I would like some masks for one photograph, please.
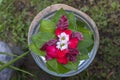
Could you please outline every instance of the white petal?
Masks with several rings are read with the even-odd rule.
[[[66,45],[62,46],[61,50],[67,49],[68,47],[67,43]]]

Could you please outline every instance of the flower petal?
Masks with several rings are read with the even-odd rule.
[[[79,52],[77,48],[69,48],[68,56],[69,55],[75,55],[79,54]]]
[[[71,55],[68,56],[69,60],[69,61],[76,62],[77,60],[77,56]]]
[[[43,45],[40,49],[41,50],[45,51],[48,46],[51,46],[56,45],[57,39],[54,39],[50,40]]]
[[[83,36],[82,33],[78,32],[74,32],[73,34],[72,32],[72,38],[77,38],[79,40],[83,40]]]
[[[46,42],[40,49],[40,50],[45,51],[48,45],[47,44]]]
[[[69,38],[71,36],[72,32],[72,30],[67,29],[64,31],[68,36],[69,34]]]
[[[56,47],[54,46],[48,46],[46,49],[47,56],[48,54],[49,56],[54,58],[57,57],[56,51]]]
[[[73,38],[71,39],[70,39],[69,43],[69,47],[72,48],[76,48],[78,44],[78,39],[77,38]]]
[[[57,48],[56,54],[57,52],[57,57],[60,58],[61,58],[65,57],[68,52],[68,49],[62,50],[62,51],[58,49]]]
[[[63,15],[60,20],[59,20],[57,24],[57,28],[61,28],[59,29],[64,30],[68,28],[68,21],[66,16],[64,15]]]
[[[63,31],[59,28],[57,28],[55,33],[57,37],[59,35],[60,35]]]
[[[48,46],[51,46],[56,45],[57,41],[57,39],[51,39],[53,40],[49,40],[47,43]]]
[[[69,52],[68,52],[67,56],[69,60],[69,61],[76,62],[77,58],[77,56],[79,53],[78,49],[77,48],[73,49],[74,48],[69,48]]]
[[[62,57],[64,58],[57,58],[58,63],[65,64],[69,63],[68,62],[68,58],[66,57]]]

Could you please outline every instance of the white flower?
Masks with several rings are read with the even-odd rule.
[[[57,46],[56,47],[61,50],[67,49],[68,47],[68,43],[66,42],[57,42]]]
[[[59,36],[58,34],[59,41],[65,43],[69,41],[69,35],[68,35],[64,32],[62,32]]]
[[[69,35],[68,35],[64,32],[63,32],[59,35],[58,36],[59,40],[56,44],[56,47],[61,50],[67,49],[68,47]]]

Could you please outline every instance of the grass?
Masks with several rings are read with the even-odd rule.
[[[11,43],[18,46],[18,45],[22,47],[24,50],[28,49],[27,44],[27,34],[29,26],[32,20],[37,13],[46,7],[52,4],[58,3],[62,3],[67,4],[81,10],[91,16],[92,18],[96,23],[99,30],[100,36],[100,46],[97,54],[94,60],[90,66],[85,70],[79,74],[75,76],[67,78],[64,79],[67,80],[119,80],[120,74],[120,60],[120,38],[119,34],[120,30],[120,19],[119,21],[120,15],[120,4],[119,0],[74,0],[30,0],[32,1],[28,0],[3,0],[2,4],[0,6],[0,40],[2,40],[6,42]],[[23,73],[17,72],[16,78],[17,77],[19,77],[20,80],[25,80],[31,78],[31,80],[36,80],[40,79],[43,80],[47,80],[46,76],[49,77],[49,80],[61,80],[61,78],[54,77],[47,74],[43,71],[37,68],[37,70],[35,69],[36,71],[31,73],[33,73],[37,75],[35,78],[27,75]],[[19,80],[14,77],[13,78],[12,80]],[[38,74],[44,75],[44,77],[40,76]],[[22,68],[28,69],[27,68],[23,66]]]

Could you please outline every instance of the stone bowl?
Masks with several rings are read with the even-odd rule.
[[[62,8],[67,12],[73,12],[77,19],[78,19],[86,23],[87,24],[87,28],[93,32],[94,42],[93,48],[92,49],[90,53],[88,53],[89,57],[89,59],[80,61],[78,68],[78,70],[76,71],[73,70],[67,73],[61,74],[59,74],[55,72],[48,70],[48,69],[45,64],[45,58],[41,56],[38,56],[31,51],[31,55],[32,55],[35,61],[40,68],[46,72],[54,76],[63,77],[67,77],[72,76],[78,74],[84,70],[90,65],[94,58],[98,49],[99,45],[99,35],[98,30],[94,21],[87,15],[81,11],[74,8],[70,6],[63,4],[56,4],[52,5],[46,8],[37,14],[33,20],[30,26],[28,34],[28,45],[31,44],[31,39],[32,35],[38,33],[39,31],[40,20],[43,19],[50,19],[56,12],[58,10],[61,8]]]

